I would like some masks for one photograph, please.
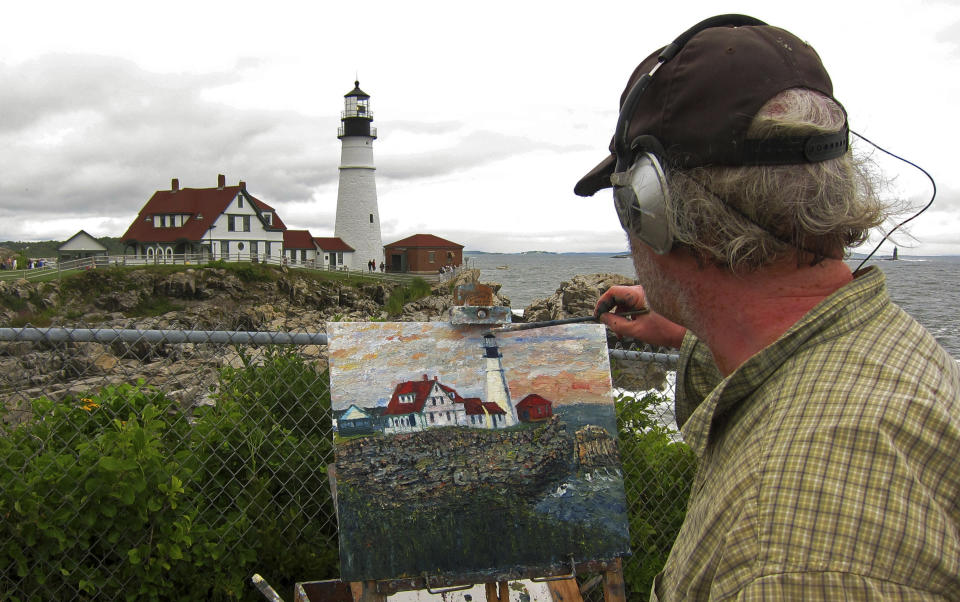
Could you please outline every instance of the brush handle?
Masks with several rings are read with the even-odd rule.
[[[521,324],[510,325],[495,329],[495,331],[508,332],[525,330],[576,323],[590,322],[599,320],[596,316],[579,317]],[[625,312],[614,314],[624,317],[649,313],[649,308]]]

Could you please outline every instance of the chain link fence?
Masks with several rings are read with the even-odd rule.
[[[0,600],[105,600],[122,599],[259,600],[263,597],[248,585],[250,574],[259,573],[287,598],[295,582],[333,578],[338,575],[337,528],[326,468],[333,463],[332,424],[324,334],[290,330],[264,333],[206,330],[121,331],[80,324],[67,329],[0,329]],[[618,409],[621,455],[628,499],[633,555],[623,560],[629,599],[645,600],[650,581],[662,564],[681,522],[695,463],[690,450],[678,440],[672,413],[675,357],[658,350],[617,345],[610,349]],[[602,600],[602,591],[593,575],[579,576],[586,600]]]

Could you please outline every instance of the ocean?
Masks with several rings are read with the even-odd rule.
[[[944,348],[955,358],[960,359],[960,256],[901,257],[898,261],[872,260],[869,265],[876,265],[886,274],[888,287],[892,299],[932,333]],[[632,261],[615,253],[559,253],[481,254],[465,253],[467,267],[481,269],[481,281],[501,283],[501,293],[510,298],[513,309],[523,309],[534,300],[551,296],[562,283],[578,274],[615,273],[634,276]],[[858,260],[849,262],[853,268],[858,264]]]

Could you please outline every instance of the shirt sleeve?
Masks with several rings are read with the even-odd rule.
[[[804,571],[798,572],[779,573],[755,578],[736,594],[735,599],[740,602],[752,602],[788,600],[820,601],[851,600],[866,601],[917,600],[945,601],[953,598],[947,592],[939,593],[919,590],[910,586],[883,579],[864,576],[859,574],[839,571]]]
[[[675,397],[675,413],[678,429],[682,426],[707,395],[711,392],[722,379],[721,375],[714,362],[713,357],[707,346],[688,330],[682,344],[679,357]]]

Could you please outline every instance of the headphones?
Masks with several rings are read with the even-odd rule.
[[[684,46],[699,32],[715,27],[765,26],[766,22],[744,15],[729,14],[711,17],[691,27],[660,52],[656,64],[636,81],[625,98],[619,114],[613,139],[616,167],[610,177],[613,188],[615,206],[622,228],[638,238],[658,254],[667,254],[672,248],[674,239],[666,212],[669,191],[663,168],[665,153],[662,144],[652,135],[642,135],[632,140],[627,139],[631,118],[643,94],[662,65],[675,57]],[[829,134],[795,138],[784,138],[773,141],[745,141],[744,157],[752,164],[778,164],[823,160],[843,155],[847,148],[848,131],[846,125],[841,131]],[[769,233],[767,228],[757,225]]]

